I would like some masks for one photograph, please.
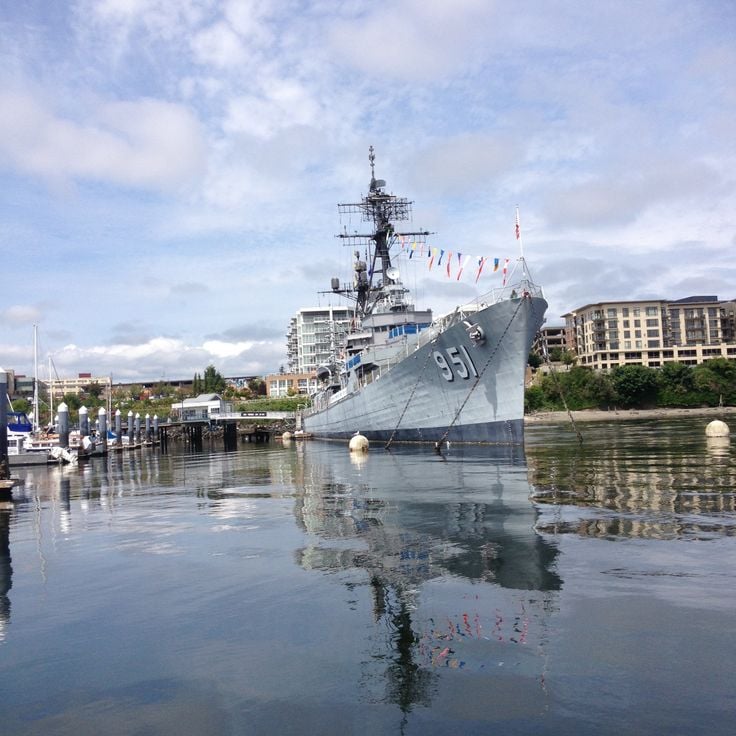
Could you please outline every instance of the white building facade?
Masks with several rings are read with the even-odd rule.
[[[313,374],[319,366],[330,362],[331,357],[341,344],[350,324],[353,314],[348,307],[327,307],[301,308],[290,321],[287,336],[287,349],[289,372],[296,374]]]

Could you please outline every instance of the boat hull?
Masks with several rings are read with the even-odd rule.
[[[376,380],[326,407],[305,413],[302,422],[303,430],[318,438],[347,439],[357,432],[372,440],[403,442],[434,442],[443,441],[491,444],[522,444],[523,438],[524,382],[529,352],[535,336],[543,322],[547,304],[543,297],[529,297],[500,301],[475,313],[467,321],[482,328],[485,339],[479,344],[472,340],[466,325],[460,321],[405,357]]]

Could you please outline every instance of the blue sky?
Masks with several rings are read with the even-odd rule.
[[[32,372],[32,324],[37,323],[42,367],[50,354],[60,377],[86,371],[120,380],[185,378],[213,363],[224,375],[265,374],[285,363],[285,335],[290,316],[300,307],[327,304],[330,276],[349,277],[349,253],[334,237],[342,226],[336,203],[357,201],[369,185],[368,145],[376,148],[376,172],[393,192],[414,200],[414,226],[433,231],[432,244],[458,252],[514,258],[514,207],[520,206],[525,255],[550,304],[548,324],[562,324],[562,313],[592,301],[710,294],[736,299],[736,6],[732,2],[671,0],[597,2],[457,0],[262,2],[255,0],[0,0],[0,242],[4,288],[0,292],[0,366]],[[406,282],[417,289],[417,305],[442,312],[500,284],[500,275],[449,281],[424,263],[398,261]]]

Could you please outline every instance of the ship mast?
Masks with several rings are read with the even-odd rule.
[[[429,231],[419,231],[397,232],[393,223],[411,220],[412,201],[385,192],[386,181],[375,177],[375,154],[372,144],[369,148],[369,161],[371,169],[371,177],[368,194],[359,202],[338,204],[338,210],[341,215],[359,214],[363,222],[372,223],[373,232],[368,234],[350,233],[346,230],[338,235],[345,245],[365,249],[367,263],[360,260],[360,250],[356,250],[355,277],[354,290],[341,290],[342,293],[354,292],[359,316],[363,316],[371,311],[382,285],[397,281],[398,277],[388,272],[391,267],[390,249],[399,239],[410,238],[413,243],[425,243]],[[380,274],[380,286],[373,286],[378,274]]]

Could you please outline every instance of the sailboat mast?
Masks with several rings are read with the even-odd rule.
[[[33,335],[34,339],[33,343],[34,365],[33,399],[32,415],[33,417],[33,429],[34,433],[38,431],[39,427],[39,407],[38,384],[38,366],[37,343],[37,324],[33,324]]]
[[[52,368],[52,361],[51,354],[49,354],[48,359],[49,366],[48,369],[49,402],[50,411],[49,420],[49,425],[54,424],[54,391],[51,372]]]

